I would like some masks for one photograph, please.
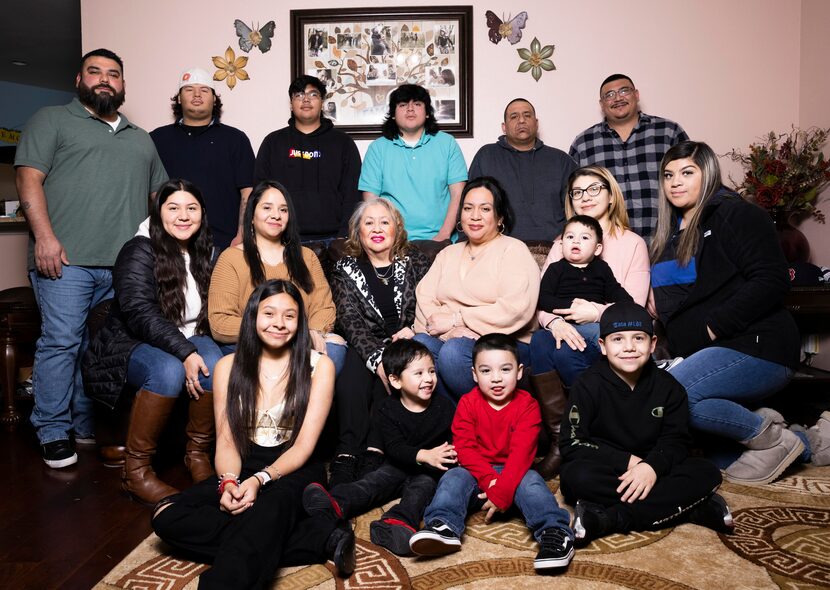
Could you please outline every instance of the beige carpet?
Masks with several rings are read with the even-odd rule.
[[[358,543],[357,571],[348,581],[334,578],[331,564],[281,570],[273,588],[297,590],[355,588],[378,590],[475,588],[502,590],[552,586],[565,589],[611,590],[616,588],[657,589],[830,588],[830,468],[799,467],[774,484],[756,488],[725,484],[720,491],[731,507],[736,521],[736,533],[728,537],[688,524],[655,533],[610,536],[578,551],[566,573],[542,579],[534,574],[532,563],[537,548],[522,521],[515,519],[485,525],[481,513],[470,518],[461,553],[437,559],[401,558],[369,543],[368,523],[380,515],[380,509],[355,520]],[[193,590],[197,585],[197,577],[207,567],[171,557],[157,537],[152,534],[97,585],[94,590],[135,589]],[[557,479],[549,484],[554,491],[558,486]]]

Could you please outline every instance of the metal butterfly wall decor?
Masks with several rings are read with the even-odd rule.
[[[485,12],[489,38],[492,43],[497,44],[505,37],[513,46],[520,41],[522,36],[522,29],[524,28],[528,19],[528,15],[526,11],[521,12],[511,19],[502,20],[493,12],[489,10]]]
[[[236,33],[239,38],[239,45],[242,50],[246,52],[250,52],[254,46],[258,47],[262,53],[269,51],[272,44],[271,40],[274,35],[275,27],[275,22],[272,20],[262,27],[258,29],[255,27],[249,27],[242,21],[236,18],[234,25]]]

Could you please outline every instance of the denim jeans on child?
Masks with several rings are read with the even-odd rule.
[[[133,349],[129,359],[127,373],[127,383],[134,388],[143,389],[167,397],[176,397],[183,391],[185,376],[184,366],[180,359],[169,353],[145,343],[141,343]],[[202,358],[210,373],[208,377],[199,372],[199,381],[202,388],[208,391],[213,391],[213,374],[214,366],[223,355],[218,344],[208,336],[202,335],[188,338],[196,346],[198,353]]]
[[[738,441],[748,440],[759,434],[763,419],[745,407],[757,404],[787,385],[792,375],[792,370],[783,365],[760,359],[728,348],[712,346],[695,353],[670,369],[670,374],[676,378],[687,391],[690,413],[690,426],[695,429]]]
[[[465,521],[469,511],[479,509],[484,502],[477,497],[481,492],[473,475],[464,467],[454,467],[444,474],[439,482],[434,498],[424,512],[424,523],[430,527],[435,520],[445,524],[461,538],[465,528]],[[519,509],[536,540],[540,540],[541,532],[550,528],[566,529],[573,540],[573,534],[570,528],[570,515],[566,510],[560,507],[542,477],[535,471],[529,470],[522,479],[514,494],[514,505]],[[495,464],[494,469],[500,473],[503,467]]]
[[[549,330],[541,329],[534,332],[530,344],[530,352],[532,371],[534,375],[545,373],[551,371],[557,371],[561,380],[566,387],[570,387],[579,375],[590,366],[601,356],[601,352],[598,341],[599,337],[599,323],[580,324],[572,324],[587,343],[584,351],[574,350],[565,342],[561,343],[560,348],[556,348],[556,341]]]
[[[475,385],[472,375],[472,352],[475,340],[464,337],[452,338],[445,341],[425,333],[417,333],[413,339],[425,345],[433,355],[439,380],[435,391],[446,396],[454,402],[458,401],[461,396],[469,392]],[[528,344],[518,341],[518,347],[520,362],[527,368],[530,363],[530,348]]]
[[[361,479],[354,482],[335,486],[330,492],[342,509],[344,518],[348,519],[363,514],[400,496],[402,500],[382,515],[382,519],[390,518],[401,520],[417,531],[425,508],[432,498],[436,488],[437,482],[431,475],[423,473],[410,475],[387,462]]]
[[[61,278],[51,279],[32,270],[29,275],[41,317],[41,334],[37,342],[34,361],[33,380],[34,405],[31,420],[41,444],[68,439],[71,431],[78,438],[94,437],[94,430],[92,400],[85,394],[81,373],[81,360],[88,344],[87,318],[90,310],[113,295],[111,269],[107,267],[89,267],[64,265]]]

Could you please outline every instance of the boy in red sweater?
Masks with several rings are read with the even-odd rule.
[[[538,403],[525,391],[516,388],[524,367],[520,364],[515,338],[501,334],[488,334],[478,339],[473,349],[473,377],[477,385],[459,401],[452,426],[453,438],[459,466],[449,470],[441,479],[432,501],[426,509],[424,516],[426,527],[411,537],[410,544],[412,551],[419,555],[441,555],[460,550],[467,511],[479,509],[487,511],[485,521],[489,523],[496,512],[505,512],[515,503],[540,546],[533,566],[538,570],[567,567],[573,556],[573,535],[568,512],[559,506],[541,476],[530,468],[536,452],[541,420]]]

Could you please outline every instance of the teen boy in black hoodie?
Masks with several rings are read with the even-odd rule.
[[[296,211],[302,241],[326,240],[347,235],[348,222],[354,207],[361,196],[357,188],[361,169],[361,159],[354,141],[346,134],[333,128],[332,122],[322,116],[322,107],[326,92],[325,86],[317,77],[302,75],[295,79],[288,88],[292,114],[287,127],[270,133],[263,141],[257,154],[254,175],[254,185],[262,180],[275,180],[283,184],[290,194]]]

